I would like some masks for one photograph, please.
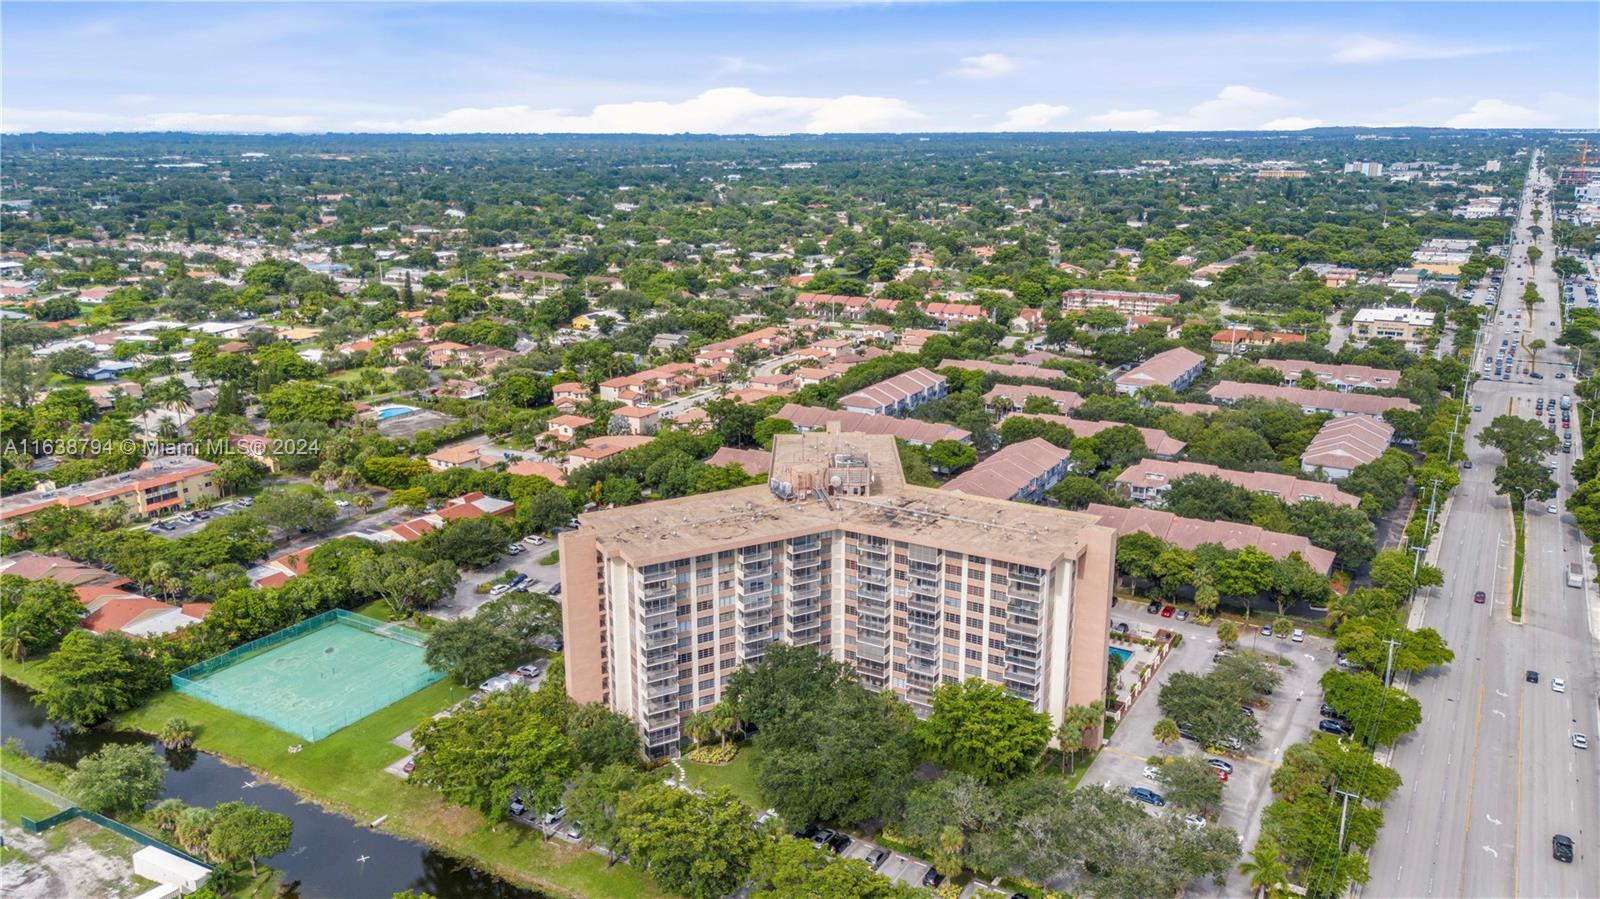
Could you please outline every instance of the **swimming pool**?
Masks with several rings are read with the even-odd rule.
[[[413,407],[397,405],[392,405],[380,408],[376,410],[376,420],[383,421],[393,418],[411,414],[417,410]]]
[[[1132,655],[1131,650],[1124,649],[1116,647],[1110,647],[1107,654],[1119,657],[1124,664],[1131,659]]]

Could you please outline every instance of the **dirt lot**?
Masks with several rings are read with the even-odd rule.
[[[156,885],[134,875],[131,860],[134,844],[87,821],[73,820],[36,836],[9,825],[0,827],[5,847],[0,857],[0,894],[11,899],[59,899],[63,897],[134,897]]]

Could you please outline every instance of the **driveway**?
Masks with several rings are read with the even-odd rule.
[[[1226,786],[1219,823],[1237,831],[1247,852],[1259,832],[1260,812],[1271,802],[1270,775],[1286,749],[1313,731],[1319,721],[1320,691],[1318,679],[1335,662],[1331,641],[1309,635],[1303,644],[1261,635],[1242,625],[1239,648],[1286,658],[1294,664],[1280,669],[1284,677],[1264,709],[1255,710],[1262,741],[1246,753],[1226,756],[1235,768]],[[1184,638],[1155,677],[1156,684],[1137,702],[1085,774],[1084,783],[1103,784],[1116,789],[1153,784],[1141,777],[1148,758],[1160,754],[1203,755],[1203,749],[1186,740],[1165,750],[1152,737],[1153,726],[1161,716],[1157,701],[1160,687],[1176,670],[1203,673],[1211,668],[1213,654],[1221,647],[1212,627],[1159,618],[1159,627],[1182,633]],[[1132,630],[1156,628],[1140,603],[1120,600],[1112,611],[1112,623],[1127,622]],[[1246,895],[1249,889],[1232,873],[1227,886],[1219,890],[1208,881],[1189,885],[1190,895]]]

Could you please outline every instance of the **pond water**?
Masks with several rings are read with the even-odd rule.
[[[265,782],[256,784],[251,772],[206,753],[175,753],[168,761],[163,798],[174,797],[193,805],[211,806],[236,799],[289,816],[294,822],[293,845],[288,852],[262,860],[283,873],[289,896],[304,899],[388,899],[396,892],[408,889],[427,892],[441,899],[547,899],[545,894],[519,887],[460,863],[429,847],[361,826],[300,799],[291,791]],[[0,680],[0,735],[19,740],[30,755],[68,765],[110,743],[151,744],[159,755],[167,755],[159,743],[141,734],[104,729],[78,733],[52,724],[31,701],[29,691],[13,682]],[[379,771],[360,776],[390,776]]]

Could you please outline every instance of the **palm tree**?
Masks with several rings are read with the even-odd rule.
[[[698,745],[702,745],[714,735],[715,730],[707,713],[703,712],[693,714],[683,721],[682,733]]]
[[[181,583],[181,578],[168,561],[159,560],[151,563],[145,578],[151,586],[161,593],[166,601],[170,602]]]
[[[1153,727],[1152,734],[1155,740],[1165,748],[1177,742],[1181,737],[1178,725],[1170,718],[1163,717],[1158,720]]]
[[[941,828],[938,835],[938,851],[935,856],[934,867],[948,878],[952,878],[959,874],[964,866],[960,857],[965,844],[965,836],[958,826],[951,824]]]
[[[1083,749],[1087,742],[1087,735],[1091,728],[1099,726],[1104,716],[1104,703],[1100,700],[1096,700],[1087,705],[1076,705],[1068,707],[1063,713],[1062,720],[1057,736],[1063,756],[1063,771],[1065,772],[1066,755],[1070,754],[1072,761],[1072,770],[1076,771],[1076,755]]]
[[[731,705],[725,701],[721,701],[705,712],[706,724],[719,739],[721,746],[726,747],[728,736],[737,728],[738,719]]]
[[[1224,646],[1229,647],[1233,646],[1239,639],[1239,634],[1237,625],[1233,622],[1228,620],[1224,620],[1218,624],[1216,632],[1219,640]]]
[[[26,660],[28,653],[28,646],[21,633],[16,628],[7,628],[0,636],[0,653],[16,662],[22,662]]]
[[[371,494],[364,492],[354,494],[351,501],[358,509],[364,512],[370,509],[374,504],[374,500]]]
[[[1248,877],[1253,891],[1264,899],[1280,899],[1288,894],[1290,868],[1283,860],[1281,847],[1275,839],[1268,835],[1263,835],[1258,840],[1248,860],[1238,866],[1239,873]]]
[[[184,718],[174,717],[168,719],[162,726],[158,736],[160,741],[167,750],[187,749],[192,745],[196,735],[196,728]]]

